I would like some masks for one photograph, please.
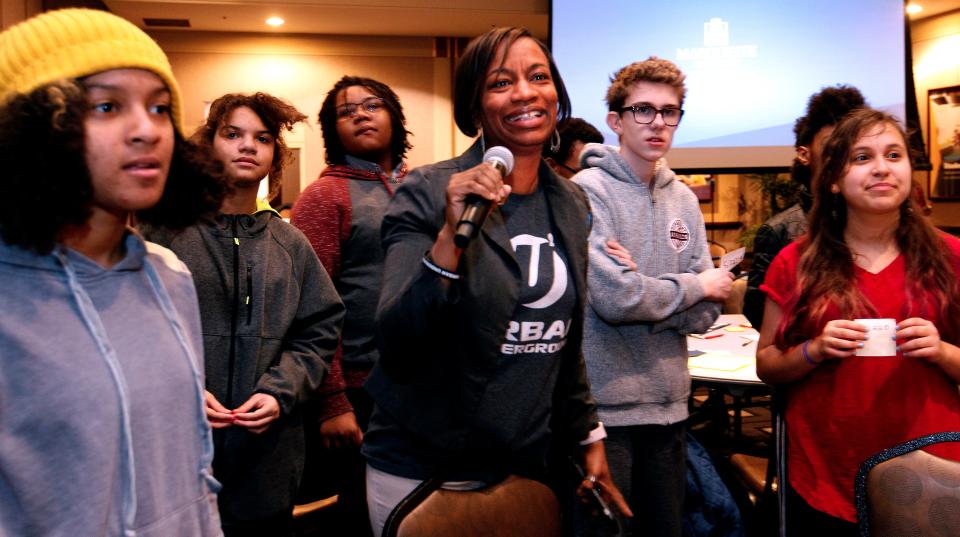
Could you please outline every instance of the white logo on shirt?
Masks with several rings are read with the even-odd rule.
[[[556,251],[552,234],[548,234],[546,239],[527,234],[522,234],[511,238],[511,245],[515,252],[522,246],[527,246],[531,248],[530,255],[527,286],[535,287],[539,280],[540,254],[542,245],[548,244],[552,253],[554,279],[548,291],[543,297],[522,305],[534,309],[544,309],[556,303],[563,295],[567,286],[567,269],[562,259]]]
[[[670,224],[668,232],[668,238],[672,247],[679,252],[684,250],[688,245],[690,241],[690,232],[688,226],[679,218],[675,218]]]

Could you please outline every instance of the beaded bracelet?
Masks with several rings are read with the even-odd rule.
[[[823,360],[816,361],[812,359],[808,352],[808,348],[811,340],[807,339],[802,345],[801,349],[803,358],[811,365],[816,366],[820,364]]]
[[[458,274],[446,270],[432,262],[428,251],[422,259],[423,264],[428,268],[439,275],[452,280],[459,280],[461,276]]]

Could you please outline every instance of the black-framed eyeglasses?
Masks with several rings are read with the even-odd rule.
[[[379,97],[369,97],[358,103],[344,103],[336,107],[337,117],[339,119],[351,118],[356,116],[361,107],[366,113],[373,114],[385,108],[385,103],[383,98]]]
[[[620,113],[632,111],[635,122],[639,124],[651,124],[655,119],[657,114],[660,114],[665,125],[670,126],[677,126],[685,111],[679,108],[667,107],[659,109],[651,105],[643,104],[636,104],[624,107],[620,109]]]
[[[573,168],[561,162],[555,160],[555,164],[566,170],[572,174],[575,175],[582,169],[578,168]]]

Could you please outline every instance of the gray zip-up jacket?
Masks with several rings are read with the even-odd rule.
[[[598,403],[600,419],[608,426],[655,424],[672,424],[686,419],[690,382],[687,366],[688,354],[685,335],[706,330],[720,313],[720,303],[703,301],[704,291],[696,275],[713,267],[707,244],[704,222],[695,196],[662,161],[650,188],[637,177],[615,147],[589,143],[580,155],[584,169],[572,179],[587,193],[593,211],[593,226],[589,239],[588,293],[590,306],[586,313],[583,349],[593,393]],[[637,271],[630,271],[605,252],[605,242],[614,238],[630,251],[638,267]]]
[[[214,475],[224,484],[219,496],[221,516],[228,521],[263,518],[291,508],[304,465],[304,404],[314,396],[337,348],[344,309],[336,290],[305,236],[270,209],[250,215],[218,215],[177,233],[151,229],[150,238],[174,251],[191,271],[196,284],[201,316],[205,357],[206,387],[227,409],[235,409],[258,391],[275,396],[281,408],[281,416],[259,435],[237,426],[214,430]]]

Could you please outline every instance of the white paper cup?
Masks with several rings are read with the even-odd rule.
[[[868,329],[868,339],[863,342],[864,346],[856,351],[856,356],[896,356],[896,342],[894,338],[896,331],[896,323],[895,319],[854,319],[854,321],[863,325]]]

